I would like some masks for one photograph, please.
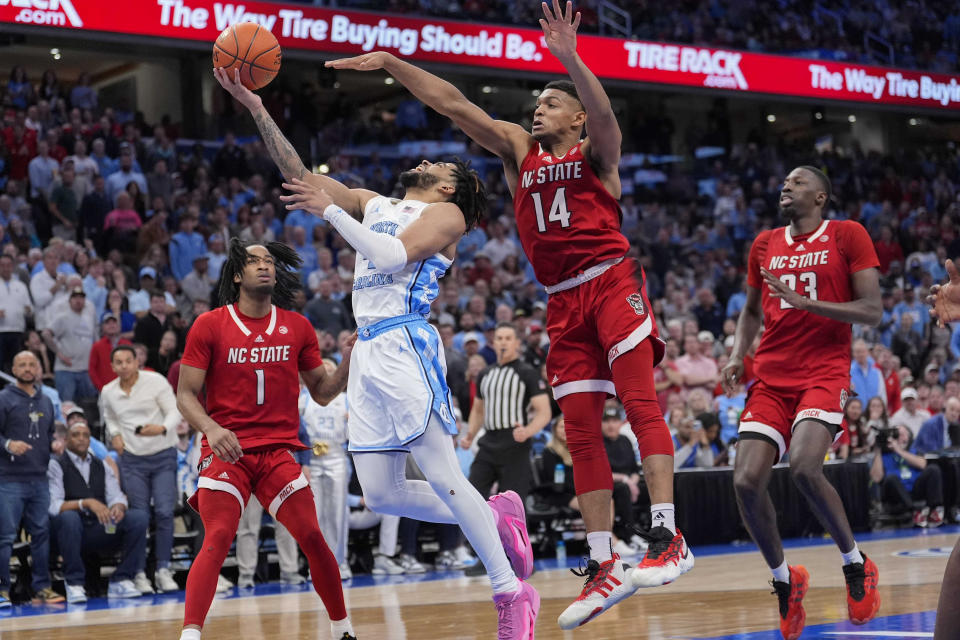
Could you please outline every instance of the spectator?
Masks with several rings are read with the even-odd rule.
[[[871,478],[874,482],[882,483],[883,502],[894,508],[913,509],[915,501],[925,503],[922,507],[914,509],[913,519],[914,527],[941,527],[944,518],[942,473],[936,464],[929,464],[925,458],[917,454],[913,441],[913,437],[907,426],[899,425],[897,439],[890,438],[883,453],[875,458],[871,471]]]
[[[67,240],[76,240],[77,234],[76,232],[79,220],[79,201],[73,188],[75,176],[74,170],[70,165],[63,169],[60,182],[51,190],[48,207],[53,217],[52,231],[54,236]]]
[[[138,213],[133,208],[133,200],[127,191],[121,190],[114,197],[115,208],[106,215],[103,226],[103,231],[109,233],[105,237],[104,249],[126,249],[135,239],[137,231],[142,227],[143,223]]]
[[[0,257],[0,322],[0,366],[5,371],[9,371],[13,357],[22,347],[27,317],[32,315],[32,302],[27,288],[21,280],[14,276],[14,261],[12,257],[3,253]]]
[[[491,269],[499,268],[500,266],[508,256],[519,256],[519,249],[515,242],[510,238],[506,236],[506,231],[503,224],[499,219],[492,220],[486,229],[489,234],[489,239],[482,247],[482,254],[489,258]],[[487,275],[484,279],[488,281],[492,278],[493,274]]]
[[[148,187],[148,191],[152,198],[161,198],[165,208],[171,208],[173,204],[174,181],[168,170],[168,160],[161,158],[157,158],[153,165],[153,171],[146,176]]]
[[[604,410],[601,426],[605,449],[611,468],[613,483],[613,491],[612,495],[614,518],[613,532],[615,539],[613,551],[623,556],[634,557],[642,553],[645,547],[634,533],[635,529],[634,506],[640,495],[640,480],[639,469],[633,446],[629,438],[620,432],[624,422],[619,407],[611,405]]]
[[[179,341],[178,335],[174,330],[168,329],[163,334],[157,351],[156,364],[155,370],[162,375],[167,376],[173,363],[179,360],[180,356]]]
[[[202,235],[195,231],[198,221],[198,213],[196,207],[191,207],[180,216],[179,225],[179,232],[172,236],[169,247],[170,267],[172,274],[178,281],[182,281],[192,270],[194,257],[204,255],[207,251],[207,246]]]
[[[107,309],[101,316],[101,338],[92,346],[89,359],[89,374],[92,382],[98,391],[102,391],[103,387],[117,377],[112,367],[111,354],[116,346],[120,344],[132,345],[130,341],[120,336],[120,321],[113,311]]]
[[[894,313],[898,320],[899,326],[902,327],[904,323],[904,318],[909,315],[912,319],[910,326],[913,331],[921,336],[924,336],[929,318],[929,313],[926,307],[922,301],[916,298],[914,285],[908,284],[903,287],[903,300],[894,306]]]
[[[304,310],[306,316],[314,327],[338,335],[341,331],[353,328],[348,311],[341,301],[332,299],[335,278],[331,277],[320,281],[316,295],[307,304]]]
[[[63,570],[68,602],[72,604],[86,602],[84,554],[99,553],[121,547],[121,560],[110,580],[108,597],[130,598],[142,595],[134,583],[136,575],[144,569],[149,516],[144,510],[127,510],[127,500],[112,469],[90,453],[90,431],[85,421],[75,421],[67,430],[66,451],[57,458],[49,461],[47,475],[50,497],[49,512],[53,534],[58,543],[59,552],[63,560]]]
[[[688,392],[696,388],[702,388],[712,396],[712,392],[719,379],[719,372],[716,361],[711,356],[714,340],[713,334],[708,331],[702,331],[696,334],[691,333],[684,336],[684,355],[676,359],[675,366],[683,377],[684,388]]]
[[[114,202],[118,193],[126,191],[127,187],[131,182],[135,182],[141,192],[148,192],[148,185],[145,176],[134,165],[133,149],[127,141],[121,144],[118,169],[106,177],[106,192],[109,199]],[[134,204],[131,200],[130,207],[132,208]]]
[[[95,160],[87,153],[87,143],[81,138],[77,138],[74,144],[74,154],[65,158],[65,162],[72,162],[77,178],[85,180],[88,191],[93,188],[94,180],[99,174],[99,166]]]
[[[103,388],[101,399],[103,418],[112,448],[119,453],[122,481],[131,509],[148,510],[152,501],[156,527],[155,550],[157,568],[154,579],[159,592],[177,591],[179,587],[173,579],[170,567],[173,539],[173,513],[176,502],[177,440],[176,428],[182,418],[177,410],[173,391],[165,377],[155,372],[138,370],[135,350],[129,345],[117,345],[110,356],[117,378]]]
[[[185,276],[180,285],[186,298],[190,304],[198,300],[209,301],[210,299],[212,290],[216,283],[216,279],[211,276],[209,269],[209,253],[205,253],[194,256],[192,263],[192,270]]]
[[[886,387],[882,372],[875,365],[875,361],[869,354],[868,346],[864,340],[855,340],[852,349],[853,358],[851,364],[851,390],[861,397],[871,398],[878,395],[886,404]]]
[[[911,370],[915,375],[919,374],[925,349],[923,335],[914,330],[914,316],[909,313],[904,313],[900,320],[900,325],[892,337],[891,350],[900,360],[903,365]]]
[[[259,544],[264,510],[256,496],[251,495],[240,519],[236,536],[236,556],[238,568],[238,589],[254,588],[254,575],[259,561]],[[304,578],[298,571],[298,546],[292,535],[281,523],[275,520],[274,536],[278,553],[282,584],[297,585],[304,583]]]
[[[893,414],[890,418],[890,426],[906,426],[909,430],[911,434],[911,441],[916,437],[923,423],[931,417],[929,412],[920,406],[919,397],[917,390],[911,387],[906,387],[901,393],[901,400],[902,406],[900,410]]]
[[[112,208],[111,202],[106,193],[105,180],[101,175],[95,175],[92,180],[92,190],[82,199],[78,215],[78,224],[80,228],[82,240],[90,239],[96,243],[100,241],[105,225],[105,221]],[[97,246],[102,249],[102,243]]]
[[[17,383],[8,385],[0,393],[0,434],[3,446],[9,455],[0,457],[0,608],[10,608],[10,559],[14,542],[19,531],[21,516],[31,540],[32,582],[35,604],[63,602],[64,598],[51,588],[51,579],[48,571],[49,551],[49,524],[48,511],[50,496],[46,478],[46,471],[51,452],[59,453],[63,450],[53,446],[54,409],[51,401],[39,389],[41,371],[39,361],[30,351],[23,351],[14,356],[12,371]]]
[[[96,334],[96,327],[90,313],[85,313],[86,295],[82,287],[76,287],[70,290],[69,299],[69,311],[56,316],[44,334],[48,346],[56,355],[55,373],[56,387],[64,401],[73,401],[78,398],[96,398],[98,394],[88,375],[89,358]]]
[[[158,363],[157,359],[159,346],[165,332],[169,330],[177,331],[172,318],[168,313],[166,294],[162,291],[154,289],[150,291],[149,301],[150,305],[148,313],[137,321],[134,331],[133,343],[143,344],[147,349],[147,366],[154,370],[158,370]]]
[[[918,456],[948,448],[960,446],[960,398],[951,397],[946,400],[943,412],[936,415],[925,421],[921,427],[915,443],[915,448]]]
[[[677,413],[676,417],[672,412],[670,427],[676,432],[673,437],[675,449],[674,458],[675,469],[694,468],[708,468],[714,466],[714,451],[706,432],[693,413],[688,410]]]
[[[723,325],[726,318],[725,312],[722,306],[717,300],[716,296],[712,290],[708,288],[700,288],[697,293],[697,303],[693,308],[693,312],[700,328],[708,331],[716,337],[723,336]]]
[[[90,74],[84,71],[79,74],[76,86],[70,91],[70,102],[72,107],[87,110],[96,111],[98,104],[98,99],[97,90],[90,86]]]
[[[97,163],[99,175],[105,179],[116,172],[119,167],[119,163],[107,154],[105,140],[102,138],[96,138],[92,144],[92,152],[90,157]],[[112,197],[108,200],[113,201]]]
[[[526,332],[526,340],[524,346],[524,361],[536,370],[540,370],[546,362],[547,352],[547,347],[544,342],[543,324],[538,320],[532,320],[527,323]]]
[[[884,380],[884,384],[886,392],[886,406],[889,412],[895,412],[899,410],[900,406],[900,380],[894,365],[893,355],[889,348],[877,346],[877,358],[879,367]]]
[[[549,486],[540,497],[547,505],[558,507],[566,507],[579,512],[579,506],[573,478],[572,458],[567,445],[564,419],[562,415],[555,420],[551,430],[552,437],[544,449],[542,456],[542,468],[546,477],[539,479],[541,484]],[[563,472],[562,478],[558,478],[561,467]]]
[[[225,134],[223,146],[217,151],[212,164],[212,173],[215,178],[223,178],[228,179],[234,177],[245,179],[248,174],[248,168],[245,154],[241,148],[237,146],[235,136],[231,131]]]
[[[671,393],[682,393],[683,377],[675,364],[680,353],[679,344],[675,338],[666,338],[664,357],[654,370],[654,385],[661,411],[665,411],[667,407],[667,399]]]
[[[42,198],[46,199],[49,195],[54,179],[59,173],[59,162],[50,156],[50,147],[46,140],[41,139],[37,143],[37,155],[30,161],[28,166],[30,185],[30,196],[34,199]]]

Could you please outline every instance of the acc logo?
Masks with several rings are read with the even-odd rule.
[[[894,552],[892,555],[896,557],[915,558],[930,558],[949,557],[952,552],[952,548],[942,547],[937,547],[935,548],[919,549]]]
[[[288,329],[285,325],[281,325],[278,329],[279,333],[283,335],[287,334],[288,333]]]
[[[643,302],[643,296],[639,293],[634,293],[629,295],[626,299],[627,303],[632,307],[637,315],[643,315],[645,312],[645,308]]]
[[[213,460],[214,456],[211,454],[199,462],[198,467],[198,472],[202,472],[208,467],[209,467]]]

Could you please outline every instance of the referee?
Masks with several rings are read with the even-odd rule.
[[[478,440],[478,452],[470,468],[469,480],[484,497],[488,497],[492,486],[497,481],[500,492],[513,490],[525,501],[532,484],[531,453],[531,438],[548,424],[551,418],[551,410],[545,382],[535,369],[520,359],[521,341],[516,327],[509,323],[499,323],[495,329],[493,347],[497,355],[497,362],[484,370],[477,380],[477,394],[470,412],[468,434],[460,440],[462,448],[469,448],[481,427],[485,428],[485,434]],[[530,421],[526,421],[528,407],[533,411]]]

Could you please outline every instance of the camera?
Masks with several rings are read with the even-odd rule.
[[[877,442],[879,445],[882,453],[890,453],[891,451],[888,445],[888,440],[897,440],[899,437],[899,427],[893,426],[895,427],[882,427],[884,428],[872,427],[872,428],[877,434]]]

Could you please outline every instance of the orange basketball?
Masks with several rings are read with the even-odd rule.
[[[234,79],[234,69],[239,69],[240,81],[246,87],[252,90],[261,88],[270,82],[279,71],[282,55],[278,41],[270,31],[256,23],[245,22],[233,25],[223,30],[216,40],[213,47],[213,63],[215,68],[226,68],[230,78]]]

